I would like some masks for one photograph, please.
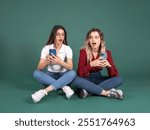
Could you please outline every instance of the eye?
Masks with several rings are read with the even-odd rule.
[[[62,33],[56,33],[56,36],[64,36],[64,33],[60,34]]]
[[[99,36],[95,36],[95,39],[99,39],[100,37]]]
[[[91,36],[89,36],[89,39],[93,39],[93,37]]]

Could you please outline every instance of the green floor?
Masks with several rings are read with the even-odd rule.
[[[39,89],[39,85],[35,80],[31,78],[31,79],[22,80],[20,79],[16,80],[10,79],[12,80],[4,80],[0,82],[0,112],[3,113],[26,113],[24,112],[31,113],[70,113],[70,112],[74,113],[78,112],[79,113],[108,113],[112,112],[131,113],[129,112],[136,113],[134,112],[141,113],[150,112],[150,102],[149,104],[150,96],[150,81],[147,79],[126,79],[124,80],[124,84],[122,85],[122,89],[124,92],[125,96],[125,100],[108,99],[108,98],[96,96],[89,97],[85,99],[81,99],[77,97],[79,96],[74,95],[70,100],[67,100],[64,95],[61,95],[57,92],[52,92],[39,103],[38,104],[34,104],[31,99],[31,95],[34,91]]]

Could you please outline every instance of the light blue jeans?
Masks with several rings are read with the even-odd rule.
[[[47,71],[46,73],[42,71],[38,70],[35,70],[33,73],[33,77],[41,83],[42,85],[47,86],[51,85],[55,91],[56,90],[59,89],[67,85],[75,78],[76,74],[77,73],[73,70],[71,70],[64,72],[57,73],[55,72],[51,72]]]
[[[77,76],[74,79],[72,83],[75,87],[86,90],[87,91],[93,94],[100,95],[103,90],[108,90],[114,88],[115,88],[121,85],[123,81],[122,81],[121,77],[117,76],[119,77],[112,77],[106,76],[102,76],[100,72],[96,72],[94,73],[90,73],[89,77],[85,78],[84,78]]]

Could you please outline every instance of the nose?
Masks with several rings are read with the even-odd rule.
[[[96,39],[94,38],[92,38],[92,42],[95,42]]]

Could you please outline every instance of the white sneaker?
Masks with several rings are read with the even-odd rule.
[[[117,91],[120,95],[124,95],[123,94],[122,90],[118,89],[111,88],[113,89],[110,90],[115,91]]]
[[[124,99],[124,94],[123,93],[122,90],[118,89],[117,90],[113,88],[110,90],[111,92],[115,92],[117,94],[117,97],[118,99],[123,100]],[[116,92],[117,92],[117,93]]]
[[[62,88],[64,93],[65,93],[67,98],[70,99],[74,93],[74,92],[69,86],[65,86]]]
[[[42,89],[38,91],[31,95],[32,98],[34,103],[36,103],[40,101],[45,95],[48,95],[46,91]]]

